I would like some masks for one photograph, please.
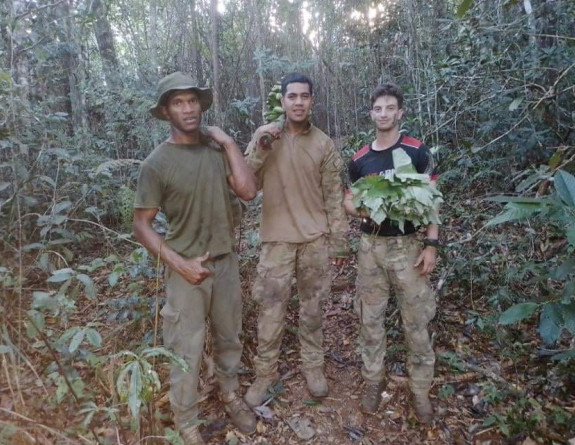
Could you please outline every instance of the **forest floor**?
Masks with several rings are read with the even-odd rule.
[[[202,373],[202,433],[208,444],[304,444],[290,425],[303,425],[316,434],[306,443],[319,444],[489,444],[509,443],[527,445],[537,443],[573,444],[572,428],[563,424],[560,415],[575,414],[575,380],[571,372],[558,373],[557,363],[537,353],[539,343],[535,326],[526,324],[520,338],[513,340],[517,348],[507,349],[489,329],[478,329],[478,323],[470,323],[470,312],[478,319],[492,311],[479,288],[458,287],[456,278],[446,291],[447,266],[440,262],[432,281],[438,297],[437,315],[431,324],[437,360],[432,396],[437,416],[432,426],[419,425],[411,408],[405,368],[406,351],[397,308],[392,298],[388,308],[388,353],[386,363],[388,381],[378,415],[363,415],[359,409],[362,390],[361,363],[357,345],[359,325],[353,307],[356,264],[353,256],[343,268],[333,267],[332,297],[325,303],[324,322],[326,371],[330,386],[330,395],[320,403],[311,399],[300,371],[297,332],[297,295],[292,295],[280,362],[281,384],[274,389],[275,396],[259,418],[257,433],[247,438],[229,424],[218,398],[210,360],[205,361]],[[59,386],[54,379],[38,378],[47,374],[54,364],[48,351],[41,356],[34,351],[40,348],[22,334],[25,326],[18,327],[15,305],[3,308],[11,339],[21,332],[20,347],[24,353],[15,377],[13,364],[4,353],[0,393],[0,427],[12,426],[16,434],[0,433],[0,443],[25,444],[96,443],[90,433],[80,427],[85,415],[69,395],[59,403],[55,403]],[[97,405],[119,407],[119,414],[114,422],[103,412],[96,413],[91,424],[93,431],[109,444],[168,443],[162,436],[166,428],[173,428],[167,395],[168,373],[166,364],[156,366],[163,384],[147,407],[141,410],[141,429],[135,431],[125,403],[120,403],[115,385],[118,362],[107,358],[93,366],[77,357],[69,363],[83,379],[85,400],[93,400]],[[145,316],[136,321],[131,315],[120,321],[110,321],[111,301],[118,301],[132,293],[132,280],[125,278],[112,288],[107,284],[111,269],[101,268],[93,278],[98,289],[97,301],[79,297],[78,310],[67,322],[57,316],[47,320],[47,325],[55,331],[95,322],[103,338],[102,348],[96,352],[99,357],[108,357],[121,350],[136,350],[154,329],[153,301],[161,295],[161,279],[138,277]],[[257,260],[257,245],[252,241],[256,229],[244,230],[240,243],[242,284],[244,296],[244,351],[241,377],[242,393],[253,379],[252,361],[256,348],[257,305],[249,298]],[[102,242],[81,253],[83,262],[110,255],[110,243]],[[45,278],[38,275],[27,282],[26,294],[45,285]],[[447,237],[456,238],[457,230],[446,230]],[[458,221],[446,221],[455,229]],[[208,341],[205,356],[209,358],[210,346]],[[256,227],[248,222],[243,227]]]

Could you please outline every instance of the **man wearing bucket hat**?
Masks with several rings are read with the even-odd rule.
[[[206,317],[210,317],[216,377],[219,383],[222,403],[233,423],[244,433],[254,433],[256,426],[255,416],[236,393],[239,387],[237,375],[243,347],[240,341],[242,304],[237,254],[234,250],[233,220],[229,189],[242,199],[251,201],[256,193],[255,179],[233,139],[217,127],[200,128],[202,115],[212,104],[211,89],[197,87],[189,76],[176,71],[158,82],[158,101],[149,111],[155,118],[170,122],[171,136],[154,149],[141,165],[136,195],[133,229],[136,237],[150,252],[165,261],[167,301],[162,310],[164,344],[187,363],[186,371],[175,365],[170,370],[170,401],[176,425],[186,445],[205,444],[198,430],[198,380],[204,342]],[[167,215],[169,226],[165,239],[154,231],[152,225],[159,208]]]

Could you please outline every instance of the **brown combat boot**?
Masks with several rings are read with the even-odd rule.
[[[253,413],[243,400],[234,392],[230,392],[226,393],[222,393],[221,398],[224,404],[224,408],[228,415],[229,415],[232,422],[241,432],[248,435],[254,433],[256,430],[257,421]]]
[[[431,403],[429,397],[428,393],[415,393],[413,399],[414,397],[414,405],[415,411],[419,421],[424,424],[429,424],[433,422],[434,416],[434,411]]]
[[[303,368],[302,372],[306,380],[309,393],[314,397],[318,398],[322,398],[327,396],[329,391],[327,382],[326,378],[324,374],[323,366],[319,366],[314,368],[304,369]]]
[[[194,425],[179,429],[179,433],[184,445],[206,445],[200,433],[197,425]]]
[[[244,399],[248,406],[253,408],[261,405],[269,398],[268,394],[268,390],[279,380],[279,376],[276,372],[272,374],[263,376],[257,376],[255,380],[249,388],[245,394]]]
[[[382,399],[382,393],[385,387],[385,383],[384,381],[376,383],[366,383],[363,393],[361,404],[361,408],[364,413],[372,414],[376,413],[378,409]]]

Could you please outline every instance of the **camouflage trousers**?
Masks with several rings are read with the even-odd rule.
[[[253,288],[253,297],[260,305],[258,321],[258,339],[257,356],[254,361],[256,374],[260,376],[269,375],[277,371],[277,364],[280,354],[281,343],[285,327],[287,309],[291,294],[292,277],[295,271],[299,300],[299,329],[298,334],[301,346],[300,356],[303,368],[311,368],[323,365],[324,358],[322,324],[322,302],[329,294],[331,282],[327,239],[324,235],[312,242],[300,243],[269,242],[263,244],[255,282]]]
[[[166,277],[167,301],[161,312],[163,319],[163,336],[165,346],[185,361],[190,369],[187,373],[177,366],[172,366],[170,370],[170,385],[169,396],[177,427],[197,422],[199,397],[198,390],[199,376],[205,337],[206,320],[209,316],[212,335],[213,357],[215,364],[215,374],[222,392],[235,391],[239,386],[237,375],[241,359],[242,347],[239,337],[242,327],[242,299],[237,254],[229,253],[202,264],[213,273],[199,285],[192,285],[174,271],[167,268]]]
[[[384,380],[385,374],[384,366],[386,351],[386,342],[385,315],[391,288],[394,289],[401,315],[408,350],[407,367],[410,388],[414,392],[428,391],[433,381],[435,357],[428,331],[428,323],[434,317],[436,309],[435,298],[426,278],[421,275],[414,265],[421,251],[420,244],[414,235],[402,237],[380,237],[369,235],[362,235],[358,257],[357,295],[356,306],[361,322],[360,344],[363,363],[362,374],[367,383],[378,383]]]

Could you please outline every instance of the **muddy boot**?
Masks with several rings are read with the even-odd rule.
[[[262,376],[257,376],[255,380],[245,394],[244,399],[248,406],[253,407],[259,406],[263,404],[269,397],[268,390],[275,385],[279,378],[278,374],[274,372],[274,374]]]
[[[256,430],[257,421],[253,413],[243,400],[234,392],[229,392],[227,393],[221,393],[221,399],[224,404],[224,408],[230,418],[232,423],[243,433],[248,435],[254,433]]]
[[[361,404],[361,410],[365,413],[372,414],[376,413],[378,409],[382,399],[382,393],[385,387],[385,382],[379,382],[377,383],[366,383],[363,393]]]
[[[307,383],[307,387],[309,392],[313,397],[320,398],[326,397],[328,394],[328,384],[323,370],[323,366],[313,367],[315,368],[303,369],[302,371]]]
[[[197,425],[193,425],[195,426],[190,426],[179,429],[179,433],[184,445],[206,445],[200,433]]]
[[[434,417],[434,411],[431,403],[429,397],[428,393],[416,393],[413,398],[415,411],[419,421],[424,424],[429,424],[433,421]]]

